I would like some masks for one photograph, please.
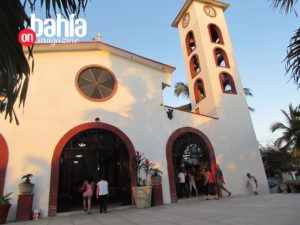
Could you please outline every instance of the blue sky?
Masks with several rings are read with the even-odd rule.
[[[300,92],[285,74],[283,61],[290,38],[299,25],[297,17],[293,14],[287,16],[278,10],[274,11],[267,0],[254,0],[250,1],[232,0],[226,0],[231,5],[225,13],[243,85],[251,89],[254,96],[247,99],[249,105],[257,110],[251,115],[258,141],[265,143],[272,140],[281,134],[271,134],[270,125],[276,121],[285,121],[280,109],[288,110],[288,104],[298,105]],[[86,18],[88,26],[88,36],[83,40],[91,40],[99,31],[102,35],[102,41],[115,46],[173,66],[177,68],[173,75],[173,84],[179,81],[186,82],[183,60],[180,45],[178,31],[170,26],[186,0],[155,0],[151,1],[141,0],[130,0],[126,1],[116,0],[91,0],[86,10]],[[173,94],[173,89],[164,92],[166,105],[180,105],[185,99],[177,99]]]

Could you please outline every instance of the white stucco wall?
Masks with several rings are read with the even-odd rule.
[[[267,186],[259,152],[248,111],[244,108],[237,108],[235,102],[244,102],[242,95],[235,96],[235,100],[224,97],[223,101],[228,107],[219,106],[220,116],[218,120],[194,114],[174,110],[174,118],[169,120],[164,109],[161,105],[162,99],[161,83],[169,80],[169,75],[134,62],[102,51],[89,51],[87,52],[71,52],[41,53],[35,54],[35,73],[31,78],[25,110],[16,110],[20,121],[20,126],[3,121],[0,130],[8,145],[9,151],[9,159],[6,177],[5,192],[14,191],[10,219],[15,218],[18,191],[17,186],[22,175],[28,173],[34,173],[33,181],[35,184],[33,208],[41,208],[43,216],[47,216],[50,179],[51,161],[55,147],[64,134],[76,126],[84,123],[91,122],[97,117],[103,122],[117,127],[125,133],[133,144],[135,149],[144,152],[149,159],[159,165],[163,171],[163,196],[165,204],[170,202],[169,184],[166,159],[166,144],[171,134],[176,130],[183,127],[194,127],[204,133],[212,143],[217,160],[220,164],[226,178],[228,188],[235,194],[246,194],[245,181],[245,175],[248,171],[256,176],[260,184],[259,192],[267,192]],[[105,102],[93,102],[86,99],[77,91],[75,84],[75,78],[78,71],[83,67],[92,64],[97,64],[109,68],[114,74],[118,81],[118,89],[114,97]]]
[[[50,178],[51,161],[55,147],[64,134],[76,126],[89,122],[94,122],[95,118],[99,117],[101,121],[117,127],[126,133],[136,148],[144,151],[144,147],[153,142],[145,137],[158,136],[161,131],[152,125],[157,123],[156,115],[164,113],[161,106],[163,102],[162,91],[162,82],[168,83],[170,74],[165,74],[159,71],[103,51],[90,51],[86,52],[35,53],[35,70],[31,78],[25,110],[16,110],[21,125],[10,124],[4,120],[0,130],[8,145],[9,157],[5,186],[5,191],[14,191],[10,218],[13,218],[16,212],[17,196],[18,192],[17,187],[22,175],[28,173],[34,173],[33,181],[35,184],[34,207],[42,208],[42,215],[47,216]],[[93,102],[86,99],[76,90],[75,79],[77,73],[81,68],[91,64],[97,64],[109,68],[114,74],[118,82],[118,88],[116,94],[109,100],[105,102]],[[148,149],[159,149],[154,144]]]

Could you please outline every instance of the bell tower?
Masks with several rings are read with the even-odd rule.
[[[246,103],[242,85],[234,56],[229,34],[224,15],[224,11],[230,6],[228,4],[215,0],[187,0],[172,24],[173,27],[178,28],[180,36],[181,44],[185,65],[191,103],[193,112],[200,113],[205,115],[219,118],[223,107],[225,107],[226,102],[241,101],[244,108]],[[236,108],[239,104],[234,103]]]

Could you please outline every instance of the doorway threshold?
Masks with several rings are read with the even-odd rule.
[[[126,205],[122,206],[118,205],[115,205],[111,204],[113,205],[108,205],[108,212],[113,212],[125,210],[133,208],[133,206],[131,205]],[[76,215],[85,214],[87,213],[82,210],[84,209],[74,209],[74,210],[67,212],[61,212],[56,214],[56,216],[67,216]],[[99,213],[99,207],[95,206],[94,205],[91,209],[91,214],[98,213]]]

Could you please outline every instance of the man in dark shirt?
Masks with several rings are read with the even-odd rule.
[[[221,188],[222,189],[226,192],[227,192],[228,196],[231,196],[231,192],[226,189],[224,185],[225,185],[225,183],[222,170],[220,169],[219,164],[216,164],[216,176],[217,184],[218,196],[221,197],[222,197],[222,192]]]

